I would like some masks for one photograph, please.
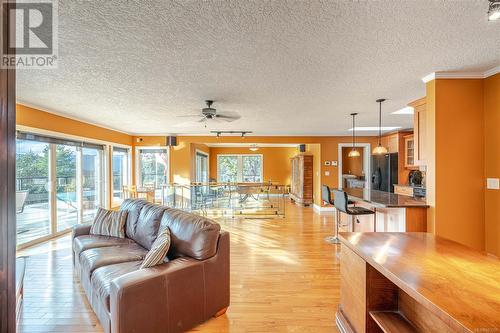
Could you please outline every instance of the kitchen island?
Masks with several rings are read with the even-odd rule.
[[[370,333],[381,332],[407,333],[500,332],[500,262],[488,255],[452,241],[427,233],[341,233],[340,286],[340,302],[336,316],[337,326],[342,333]]]
[[[347,215],[341,213],[341,231],[353,231],[368,232],[372,231],[383,232],[423,232],[427,231],[427,210],[429,206],[424,199],[375,190],[371,190],[363,188],[349,188],[343,190],[348,194],[349,200],[353,201],[356,206],[364,207],[369,209],[375,211],[375,220],[373,215],[357,216],[354,224]]]

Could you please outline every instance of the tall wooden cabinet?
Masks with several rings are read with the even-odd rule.
[[[313,203],[313,155],[297,155],[291,159],[292,167],[292,176],[291,189],[290,196],[291,200],[298,204],[302,205],[307,206]]]
[[[414,108],[414,161],[415,165],[426,165],[426,142],[427,138],[426,127],[426,99],[425,97],[408,104]]]

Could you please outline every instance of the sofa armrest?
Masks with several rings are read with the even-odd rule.
[[[187,330],[204,321],[205,295],[205,290],[203,262],[188,258],[179,258],[164,264],[128,273],[115,279],[111,282],[110,301],[111,333],[138,332],[178,332]]]
[[[89,235],[92,224],[93,223],[87,223],[85,224],[81,224],[73,226],[72,231],[72,239],[73,239],[79,236],[85,235]]]

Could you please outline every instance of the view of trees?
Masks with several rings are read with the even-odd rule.
[[[240,181],[245,182],[262,182],[262,155],[231,155],[227,156],[218,156],[218,164],[219,180],[222,182],[236,182]]]
[[[26,190],[33,194],[42,193],[47,193],[47,185],[49,174],[49,145],[43,143],[44,147],[39,153],[31,149],[26,152],[18,153],[16,157],[16,173],[18,185],[18,190]],[[61,180],[57,182],[58,187],[57,192],[68,191],[68,186],[75,186],[75,181],[76,159],[74,148],[61,145],[56,145],[57,174],[57,178]],[[17,144],[23,144],[22,140]],[[24,145],[29,147],[29,144]],[[38,145],[42,145],[40,142]]]

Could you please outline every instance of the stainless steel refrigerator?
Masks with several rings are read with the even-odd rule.
[[[398,184],[398,153],[389,153],[391,154],[376,155],[372,155],[371,160],[371,185],[373,190],[378,190],[388,192],[394,192],[394,184]]]

